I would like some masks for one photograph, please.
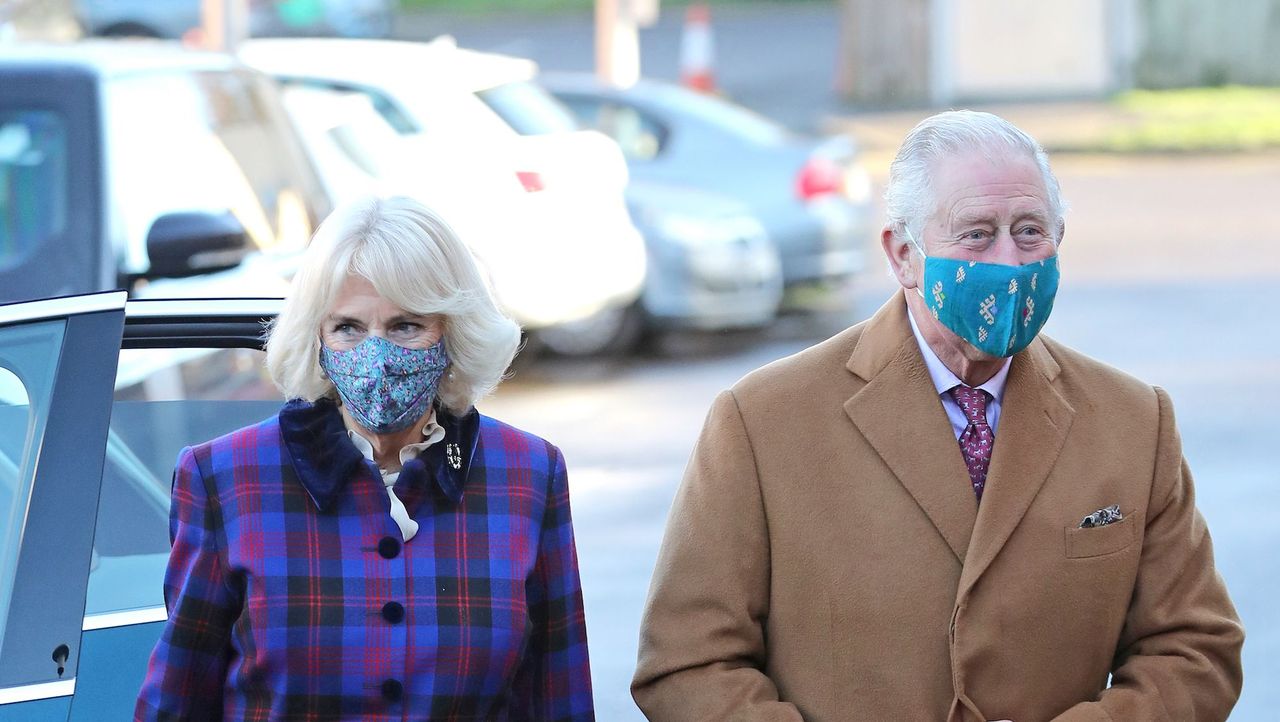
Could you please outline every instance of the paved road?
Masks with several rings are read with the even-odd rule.
[[[1057,170],[1074,207],[1063,252],[1064,284],[1047,332],[1080,349],[1170,391],[1176,404],[1186,455],[1198,480],[1199,504],[1213,532],[1220,566],[1248,628],[1245,694],[1232,720],[1271,720],[1280,704],[1280,572],[1275,555],[1280,548],[1280,475],[1276,474],[1274,380],[1280,377],[1280,341],[1272,302],[1280,277],[1280,242],[1271,210],[1256,199],[1280,195],[1280,163],[1273,159],[1148,159],[1125,162],[1063,158]],[[678,355],[616,363],[546,362],[527,368],[482,406],[487,412],[549,437],[563,447],[570,465],[599,716],[603,720],[642,719],[629,700],[627,683],[634,665],[638,619],[667,511],[704,415],[714,395],[750,369],[807,346],[837,328],[870,315],[890,293],[889,278],[878,270],[868,275],[851,311],[820,320],[787,319],[766,334],[684,340]]]

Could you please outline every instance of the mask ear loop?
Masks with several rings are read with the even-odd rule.
[[[923,248],[914,237],[905,221],[902,225],[903,230],[907,237],[911,246],[922,256],[922,262],[926,261],[928,257]],[[926,298],[922,288],[923,282],[923,262],[921,277],[916,287],[916,291],[921,298]]]

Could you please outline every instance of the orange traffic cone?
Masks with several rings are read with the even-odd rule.
[[[710,93],[716,91],[713,71],[714,55],[714,39],[711,27],[710,7],[704,2],[694,2],[687,7],[680,47],[680,67],[681,81],[685,86],[698,91]]]

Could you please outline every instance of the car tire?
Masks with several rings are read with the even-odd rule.
[[[124,22],[108,26],[98,31],[96,35],[100,37],[113,38],[150,38],[157,39],[162,38],[162,34],[155,29],[141,23],[133,22]]]
[[[649,322],[638,302],[627,306],[607,308],[581,320],[542,329],[536,333],[540,346],[544,349],[558,355],[570,357],[613,356],[628,354],[640,348],[649,335]]]

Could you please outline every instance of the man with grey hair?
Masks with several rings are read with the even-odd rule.
[[[646,608],[633,695],[652,720],[1160,720],[1225,720],[1240,692],[1242,628],[1214,564],[1209,534],[1199,513],[1167,394],[1039,334],[1056,295],[1064,206],[1044,152],[1030,136],[994,115],[955,110],[928,118],[909,133],[891,167],[882,245],[901,290],[870,319],[816,346],[747,375],[714,402],[673,507]]]

